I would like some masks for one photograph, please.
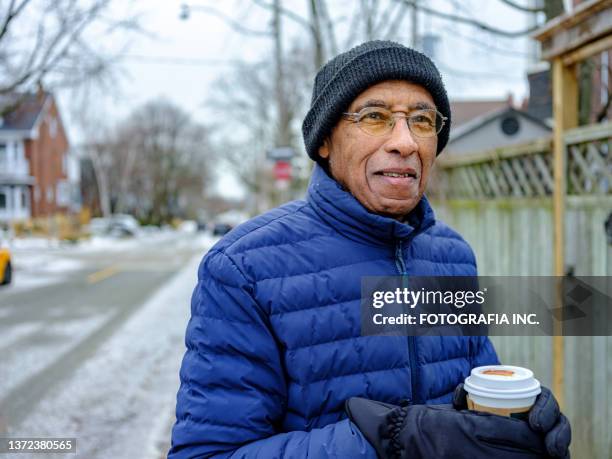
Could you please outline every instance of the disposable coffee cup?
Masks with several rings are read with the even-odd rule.
[[[516,417],[524,419],[541,391],[540,382],[534,376],[532,371],[522,367],[502,365],[475,367],[464,383],[464,388],[468,394],[467,399],[467,405],[470,410],[482,411],[504,416]]]

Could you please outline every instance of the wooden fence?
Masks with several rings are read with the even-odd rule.
[[[550,139],[542,139],[528,144],[450,158],[440,158],[429,195],[439,217],[457,230],[472,245],[477,257],[480,275],[553,276],[553,165]],[[605,223],[612,213],[612,123],[574,129],[565,133],[567,190],[565,220],[565,265],[577,275],[612,276],[612,246],[606,239]],[[564,346],[565,412],[571,420],[573,433],[572,456],[580,458],[612,458],[612,341],[612,337],[566,337]],[[503,363],[531,367],[545,386],[552,387],[552,337],[491,337]]]

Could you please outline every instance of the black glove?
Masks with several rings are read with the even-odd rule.
[[[410,405],[396,406],[360,398],[350,398],[346,404],[346,410],[350,419],[357,425],[366,438],[374,446],[380,458],[464,458],[468,459],[493,457],[502,459],[519,458],[525,459],[547,457],[547,442],[539,432],[543,432],[553,417],[548,410],[549,402],[541,403],[543,410],[537,409],[534,420],[541,430],[537,432],[531,428],[529,423],[519,419],[466,410],[459,411],[451,405]],[[569,423],[567,429],[561,428],[558,432],[558,439],[549,441],[557,452],[566,453],[569,442]],[[457,394],[454,399],[459,404],[466,399]],[[459,395],[463,389],[461,385],[458,389]]]
[[[542,385],[542,390],[528,414],[527,421],[532,430],[539,433],[543,436],[547,453],[550,457],[568,459],[570,458],[569,447],[571,440],[571,428],[568,420],[560,411],[559,405],[551,391]],[[455,390],[453,400],[453,406],[459,410],[463,410],[467,409],[467,393],[462,382]]]

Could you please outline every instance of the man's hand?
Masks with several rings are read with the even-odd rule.
[[[532,430],[541,434],[544,438],[547,454],[551,457],[569,459],[569,445],[571,441],[571,428],[568,420],[560,411],[559,405],[551,391],[545,387],[541,387],[542,391],[536,400],[528,415],[528,424]],[[453,405],[456,409],[461,410],[467,409],[467,394],[462,383],[456,387],[453,399]]]
[[[492,457],[506,459],[514,458],[569,457],[568,448],[570,437],[569,424],[566,418],[559,413],[558,404],[555,412],[552,395],[540,395],[529,416],[529,422],[517,419],[464,409],[465,395],[461,384],[455,394],[454,405],[412,405],[396,406],[360,398],[352,398],[347,401],[346,408],[348,415],[374,447],[381,458],[487,458]]]

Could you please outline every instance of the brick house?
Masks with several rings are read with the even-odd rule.
[[[42,217],[75,210],[75,190],[79,189],[74,182],[78,180],[78,171],[74,171],[74,163],[69,153],[69,143],[56,102],[50,93],[40,92],[36,94],[12,94],[0,96],[0,222]]]

